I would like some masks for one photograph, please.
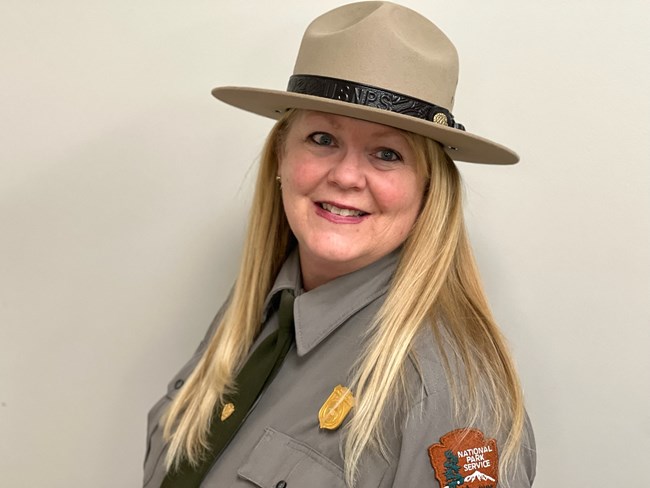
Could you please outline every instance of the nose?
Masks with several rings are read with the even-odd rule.
[[[346,151],[341,157],[333,161],[328,174],[328,182],[346,190],[360,190],[366,187],[366,178],[364,161],[362,155],[352,151]]]

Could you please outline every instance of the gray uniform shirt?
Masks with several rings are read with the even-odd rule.
[[[351,368],[361,352],[368,327],[383,302],[398,259],[397,250],[365,268],[339,278],[308,292],[301,293],[299,257],[295,251],[283,266],[267,298],[263,320],[265,324],[252,349],[277,327],[277,312],[274,307],[274,298],[282,289],[294,289],[297,295],[294,306],[296,341],[275,378],[265,391],[231,443],[216,462],[202,484],[203,488],[345,488],[340,442],[345,429],[325,430],[319,428],[318,411],[337,385],[348,385]],[[390,453],[385,457],[369,451],[362,461],[358,481],[358,488],[411,487],[439,487],[428,454],[428,447],[438,442],[444,434],[464,426],[456,423],[452,414],[448,385],[431,333],[426,330],[417,338],[414,350],[418,366],[411,359],[406,369],[412,398],[398,400],[387,416],[387,443]],[[166,448],[162,440],[161,416],[195,366],[221,317],[220,311],[194,356],[169,383],[167,394],[149,411],[147,447],[144,469],[144,488],[159,488],[165,474],[164,461]],[[509,480],[511,488],[531,487],[535,471],[535,453],[532,432],[527,423],[525,440],[515,472]]]

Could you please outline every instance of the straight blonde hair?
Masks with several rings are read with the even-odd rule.
[[[354,368],[352,386],[357,400],[353,416],[348,424],[343,447],[345,482],[352,488],[355,484],[362,455],[369,448],[388,456],[384,435],[384,416],[392,399],[399,397],[405,388],[404,369],[416,334],[424,327],[431,327],[437,340],[451,389],[456,416],[468,426],[489,419],[492,433],[507,432],[501,450],[501,471],[506,472],[516,458],[522,435],[525,414],[520,386],[510,353],[489,309],[466,234],[462,208],[461,178],[456,167],[438,143],[419,135],[404,133],[417,155],[419,172],[427,181],[421,212],[405,242],[395,275],[385,301],[370,328],[367,346]],[[208,448],[207,436],[214,410],[235,387],[234,378],[260,329],[264,301],[282,264],[296,243],[283,211],[280,190],[275,180],[287,133],[297,111],[291,109],[271,129],[263,150],[239,273],[231,298],[220,324],[193,372],[170,406],[164,421],[164,437],[168,445],[166,464],[169,470],[176,468],[183,459],[196,465]],[[454,378],[456,367],[463,372],[462,381]]]

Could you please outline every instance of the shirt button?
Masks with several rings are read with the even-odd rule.
[[[275,485],[275,488],[286,488],[287,486],[287,485],[286,481],[282,480]]]
[[[184,380],[182,379],[180,379],[175,382],[174,387],[176,390],[180,389],[184,384]]]

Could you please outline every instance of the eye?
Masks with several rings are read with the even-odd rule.
[[[402,157],[399,153],[391,149],[383,148],[376,152],[375,155],[378,159],[389,162],[394,161],[401,161]]]
[[[319,132],[315,132],[317,133],[310,134],[308,137],[311,141],[320,146],[330,146],[334,144],[334,140],[333,136],[327,133]]]

